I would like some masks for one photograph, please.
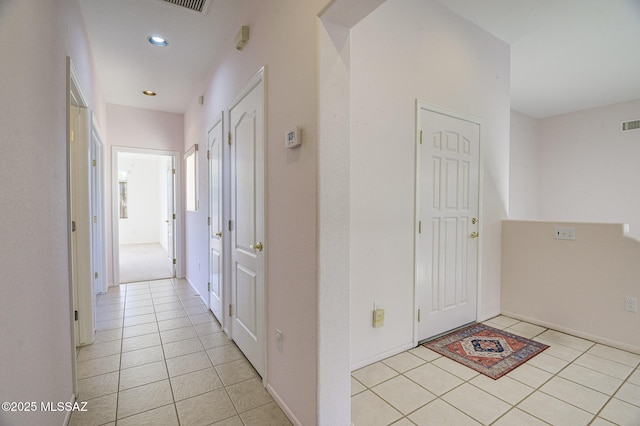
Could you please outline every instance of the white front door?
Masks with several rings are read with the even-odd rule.
[[[459,118],[454,114],[419,103],[419,129],[421,136],[418,145],[417,189],[418,200],[417,207],[418,232],[416,242],[418,337],[419,341],[438,335],[476,320],[479,218],[479,161],[480,125],[470,119]]]
[[[265,287],[263,246],[265,233],[264,221],[264,91],[263,70],[249,84],[229,108],[231,225],[231,306],[232,338],[259,374],[263,375],[265,362],[264,335],[264,313]]]
[[[208,132],[209,182],[209,253],[210,270],[209,285],[209,307],[221,324],[223,324],[223,302],[222,298],[223,274],[223,248],[222,244],[223,232],[223,198],[222,184],[223,124],[222,116]]]

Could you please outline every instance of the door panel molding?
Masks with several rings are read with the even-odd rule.
[[[230,229],[230,292],[232,311],[230,315],[230,335],[266,383],[267,377],[267,367],[266,327],[267,309],[266,258],[268,247],[265,216],[265,193],[266,165],[265,156],[266,134],[265,105],[266,95],[265,67],[253,76],[229,106],[227,112],[229,135],[229,172],[230,205],[229,218],[232,225]],[[239,279],[239,271],[253,271],[255,275],[254,285],[250,286],[244,281]],[[267,250],[263,251],[257,243],[264,244]],[[251,315],[247,313],[247,308],[253,311]]]

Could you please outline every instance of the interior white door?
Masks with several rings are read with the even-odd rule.
[[[88,137],[88,121],[86,108],[70,105],[70,133],[69,186],[71,201],[70,205],[71,221],[71,253],[72,270],[71,275],[74,298],[74,316],[77,320],[76,336],[77,345],[93,344],[95,327],[95,296],[93,282],[91,232],[92,228],[90,187],[91,183],[91,165],[90,147]]]
[[[261,71],[249,84],[229,109],[231,224],[231,299],[230,314],[232,326],[232,338],[259,374],[263,376],[264,366],[264,300],[265,288],[263,244],[264,238],[264,91],[263,72]]]
[[[479,158],[480,124],[443,112],[435,112],[419,104],[419,123],[421,135],[418,150],[417,208],[418,230],[416,245],[418,328],[418,340],[428,339],[476,320],[478,255]]]
[[[170,272],[172,276],[176,277],[175,250],[175,235],[174,231],[176,219],[175,216],[175,197],[174,192],[175,188],[175,170],[174,159],[172,159],[166,172],[166,182],[167,188],[166,192],[167,196],[167,251],[170,262]]]
[[[223,209],[222,171],[223,151],[223,123],[222,116],[208,132],[209,182],[209,250],[210,254],[209,259],[210,263],[209,307],[221,324],[223,323],[223,301],[222,297],[223,275]]]

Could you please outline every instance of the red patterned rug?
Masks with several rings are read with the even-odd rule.
[[[423,346],[475,370],[493,379],[497,379],[548,348],[548,346],[483,324],[473,324],[423,344]]]

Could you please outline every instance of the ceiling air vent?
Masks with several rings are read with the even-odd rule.
[[[204,14],[206,14],[209,6],[210,0],[162,0],[162,1],[189,9],[190,10]]]
[[[635,120],[633,121],[623,122],[622,125],[622,131],[624,131],[640,129],[640,120]]]

